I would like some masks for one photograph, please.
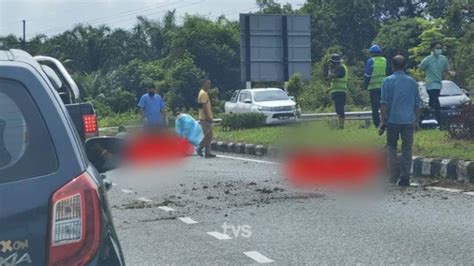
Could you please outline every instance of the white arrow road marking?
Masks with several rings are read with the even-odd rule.
[[[194,224],[198,223],[198,222],[189,217],[182,217],[178,219],[187,224]]]
[[[472,196],[474,196],[474,191],[470,191],[472,192],[465,192],[464,194]]]
[[[134,192],[131,190],[125,189],[120,190],[125,193],[130,194]]]
[[[462,190],[449,188],[439,187],[426,187],[427,189],[441,191],[456,193],[459,193],[464,191]]]
[[[220,158],[229,159],[238,160],[251,162],[260,163],[266,164],[279,165],[279,163],[275,162],[260,160],[251,159],[247,158],[238,157],[226,156],[222,155],[218,155],[216,156]]]
[[[144,197],[140,197],[142,198],[137,198],[137,200],[145,202],[151,202],[153,201]]]
[[[206,233],[220,240],[230,240],[231,238],[231,237],[225,234],[219,232],[215,232],[216,231],[212,232],[208,232]]]
[[[247,251],[249,252],[244,252],[244,254],[254,260],[258,263],[271,263],[275,261],[273,260],[268,258],[260,253],[256,251]]]
[[[174,209],[166,206],[159,206],[161,207],[157,207],[160,209],[168,212],[173,211],[174,211]]]

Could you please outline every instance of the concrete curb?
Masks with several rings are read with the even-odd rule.
[[[413,159],[412,170],[412,174],[417,177],[436,177],[460,181],[461,182],[474,183],[474,161],[459,160],[451,159],[425,158],[414,156]],[[277,158],[282,154],[282,150],[277,147],[240,143],[228,143],[220,141],[212,141],[211,145],[212,150],[221,152],[264,157]]]
[[[281,155],[281,150],[276,147],[269,147],[262,145],[258,145],[236,142],[238,143],[230,142],[224,142],[215,140],[211,142],[211,147],[213,151],[246,155],[258,156],[263,157],[262,156],[275,158]]]

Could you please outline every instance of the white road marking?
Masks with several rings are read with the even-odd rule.
[[[118,186],[120,184],[116,183],[112,183],[113,186]]]
[[[174,211],[174,209],[166,206],[161,206],[157,208],[159,208],[159,209],[169,212]]]
[[[151,202],[153,201],[144,197],[140,197],[142,198],[137,198],[137,200],[145,202]]]
[[[217,155],[217,157],[227,159],[239,160],[244,161],[259,163],[275,165],[279,165],[279,163],[275,162],[260,160],[245,158],[239,157],[227,156],[221,155]]]
[[[125,189],[120,190],[125,193],[130,194],[134,192],[131,190]]]
[[[474,196],[474,191],[469,191],[471,192],[464,192],[464,194],[472,196]]]
[[[206,233],[220,240],[230,240],[231,238],[231,237],[225,234],[219,232],[215,232],[216,231],[212,232],[208,232]]]
[[[464,192],[463,191],[463,190],[448,188],[441,187],[437,187],[433,186],[434,187],[426,187],[427,189],[441,191],[456,193]]]
[[[256,251],[247,251],[249,252],[244,252],[244,254],[254,260],[258,263],[271,263],[275,261],[273,260],[268,258],[260,253]]]
[[[187,224],[194,224],[198,223],[198,222],[189,217],[182,217],[178,219]]]

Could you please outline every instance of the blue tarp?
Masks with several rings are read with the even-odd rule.
[[[201,127],[199,123],[192,116],[185,114],[180,114],[176,119],[175,126],[175,130],[178,135],[186,139],[193,145],[196,147],[200,144],[204,137],[204,135]]]

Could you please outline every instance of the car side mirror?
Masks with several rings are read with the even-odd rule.
[[[463,92],[464,92],[466,96],[470,97],[471,96],[471,92],[467,90],[463,90]]]
[[[289,99],[293,101],[295,101],[295,97],[293,96],[289,96]]]
[[[119,168],[121,165],[121,160],[124,149],[125,144],[125,140],[120,138],[112,137],[97,137],[88,139],[85,143],[85,148],[87,157],[92,164],[98,171],[99,173],[103,173]]]
[[[246,99],[245,98],[244,103],[249,104],[253,103],[252,102],[252,100],[250,99]]]

